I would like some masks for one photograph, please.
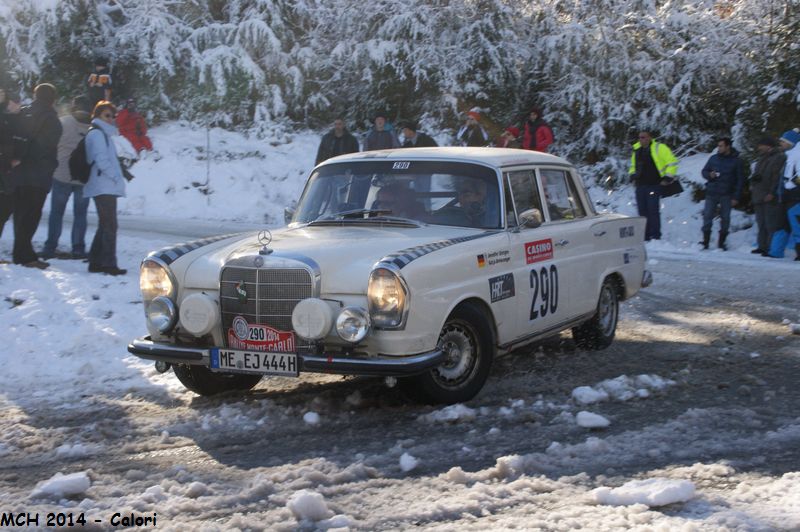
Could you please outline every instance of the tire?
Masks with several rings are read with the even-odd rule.
[[[608,277],[604,281],[602,285],[595,315],[589,320],[581,325],[572,329],[573,338],[578,348],[601,350],[610,346],[614,339],[619,315],[619,288],[617,284],[612,278]]]
[[[403,384],[408,392],[421,401],[432,404],[453,404],[470,400],[480,391],[488,378],[494,354],[494,332],[481,308],[468,303],[457,308],[449,317],[441,330],[437,347],[448,352],[448,358],[445,363],[422,374],[406,379]]]
[[[190,365],[174,365],[173,371],[181,383],[189,390],[202,396],[210,396],[231,391],[248,391],[257,385],[261,379],[261,375],[214,373],[204,366]]]

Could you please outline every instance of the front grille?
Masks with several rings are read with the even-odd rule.
[[[313,278],[310,272],[304,268],[263,268],[227,266],[222,269],[220,287],[220,300],[224,338],[227,347],[227,332],[232,326],[235,316],[243,316],[249,324],[261,324],[282,331],[292,331],[291,314],[298,301],[314,296]],[[235,287],[241,282],[248,299],[243,302]],[[294,337],[298,348],[309,348],[310,344],[298,337]]]

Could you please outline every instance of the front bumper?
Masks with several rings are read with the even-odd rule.
[[[303,354],[297,354],[301,372],[372,376],[388,376],[401,377],[419,374],[444,363],[446,355],[443,351],[435,350],[430,352],[402,357],[394,356],[363,357],[353,356],[348,357],[340,356],[332,357]],[[143,359],[165,362],[171,364],[181,364],[210,366],[210,348],[205,348],[153,342],[149,336],[134,340],[128,346],[129,352]]]

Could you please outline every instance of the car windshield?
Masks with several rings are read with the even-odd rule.
[[[501,227],[498,179],[495,169],[468,163],[425,161],[374,161],[354,161],[323,166],[311,176],[292,221],[302,223],[319,223],[329,221],[381,221],[402,219],[429,224],[491,229]]]

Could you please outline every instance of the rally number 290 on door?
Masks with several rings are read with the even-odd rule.
[[[287,213],[288,226],[279,230],[219,236],[155,251],[142,261],[140,281],[149,335],[130,342],[129,352],[154,361],[161,372],[170,368],[187,388],[201,395],[253,388],[264,376],[298,376],[306,372],[399,377],[410,393],[429,402],[456,403],[474,398],[486,381],[495,355],[570,328],[579,347],[601,349],[611,344],[617,327],[619,303],[650,283],[643,240],[644,219],[596,212],[574,167],[559,157],[530,151],[487,148],[421,148],[359,153],[333,158],[314,168],[295,210]]]

